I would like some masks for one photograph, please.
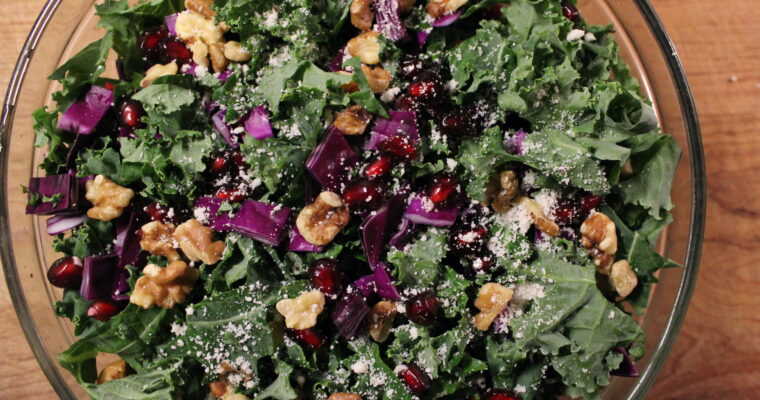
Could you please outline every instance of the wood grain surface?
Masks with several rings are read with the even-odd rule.
[[[698,286],[677,343],[648,398],[665,400],[760,399],[760,296],[757,289],[760,285],[760,230],[757,223],[760,215],[760,66],[760,0],[715,1],[711,0],[651,0],[675,43],[682,59],[697,102],[708,166],[709,197],[706,236]],[[0,285],[0,399],[55,399],[56,395],[39,369],[20,329],[4,281]],[[0,38],[3,44],[0,54],[0,92],[3,96],[20,48],[44,0],[0,0]]]

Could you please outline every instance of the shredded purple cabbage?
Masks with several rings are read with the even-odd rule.
[[[65,215],[59,215],[49,218],[46,222],[46,232],[50,235],[56,235],[80,226],[87,218],[87,214],[79,213],[81,214]]]
[[[639,377],[640,375],[638,370],[627,349],[620,347],[616,347],[611,350],[619,353],[623,355],[623,360],[620,364],[617,369],[611,371],[611,375],[619,376],[624,377]]]
[[[433,22],[432,27],[436,28],[440,28],[450,26],[455,22],[461,17],[462,13],[461,11],[457,11],[457,12],[450,14],[445,15],[440,17]]]
[[[398,227],[401,218],[404,202],[404,196],[395,196],[385,205],[365,219],[361,226],[362,245],[369,264],[373,269],[377,267],[385,254],[388,241],[394,229]]]
[[[93,85],[81,100],[77,100],[66,109],[59,120],[58,125],[58,129],[74,133],[86,135],[91,134],[97,125],[106,113],[113,105],[114,96],[112,91],[102,87]]]
[[[521,129],[520,129],[507,139],[505,145],[506,149],[509,153],[522,156],[524,155],[523,150],[523,143],[528,133]]]
[[[397,249],[403,248],[409,241],[416,230],[416,225],[411,221],[403,217],[397,232],[391,237],[389,241],[389,245]]]
[[[366,298],[375,292],[375,274],[370,274],[362,277],[356,280],[353,285],[355,289],[359,291],[360,294]]]
[[[89,301],[111,297],[113,285],[113,276],[117,269],[118,257],[115,255],[95,255],[84,258],[83,277],[79,295],[84,299]]]
[[[239,145],[237,136],[234,135],[230,126],[225,120],[226,114],[226,110],[221,110],[212,115],[211,119],[214,126],[217,131],[223,138],[228,145],[232,148],[237,148]]]
[[[370,309],[365,300],[356,290],[350,293],[346,292],[337,301],[331,314],[331,318],[333,322],[342,336],[349,339],[355,336],[365,317],[368,313]]]
[[[351,169],[355,167],[359,162],[359,157],[354,151],[338,129],[331,125],[328,129],[322,141],[312,152],[306,162],[306,167],[318,183],[326,190],[338,193],[342,192],[340,187],[348,181]]]
[[[392,137],[399,135],[405,135],[412,143],[419,144],[420,138],[415,111],[390,111],[389,114],[391,118],[389,119],[378,117],[367,141],[364,146],[363,150],[375,150],[378,144]]]
[[[291,212],[290,208],[282,206],[263,203],[251,200],[247,200],[232,219],[229,224],[230,229],[261,242],[273,246],[277,246],[282,240],[286,231],[287,222]]]
[[[324,251],[324,246],[315,245],[307,241],[300,233],[297,226],[293,225],[290,235],[290,240],[288,246],[288,251],[299,252],[303,252],[320,253]]]
[[[455,207],[445,210],[437,210],[429,209],[425,205],[426,202],[420,197],[415,197],[405,211],[404,218],[409,220],[417,224],[437,226],[441,227],[453,225],[456,220],[459,213],[459,207]]]
[[[132,212],[128,219],[121,224],[117,225],[116,231],[117,235],[117,241],[115,247],[115,252],[119,259],[118,265],[121,269],[129,264],[139,269],[143,268],[147,262],[147,252],[144,252],[140,244],[140,236],[139,231],[142,226],[149,221],[149,217],[145,212]]]
[[[77,212],[80,195],[77,178],[69,173],[55,175],[48,175],[44,177],[36,178],[31,178],[27,190],[29,194],[30,203],[26,205],[26,214],[45,215]],[[33,197],[37,199],[33,203],[31,200]]]
[[[344,70],[343,65],[346,58],[346,47],[342,47],[338,52],[331,60],[327,66],[327,69],[331,72],[336,72]]]
[[[401,296],[388,272],[386,263],[380,263],[375,269],[373,274],[374,276],[375,290],[380,297],[391,300],[401,300]]]
[[[164,21],[165,24],[168,29],[169,34],[172,36],[177,36],[177,33],[175,28],[177,19],[180,14],[181,13],[174,13],[176,14],[172,14],[165,16]]]
[[[403,23],[399,16],[399,7],[398,0],[374,0],[375,11],[375,25],[377,30],[386,37],[392,41],[396,42],[409,40],[409,36]]]
[[[259,140],[265,140],[263,139],[274,137],[267,110],[264,106],[257,106],[251,110],[244,120],[243,125],[247,133]]]

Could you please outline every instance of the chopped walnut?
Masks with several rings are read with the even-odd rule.
[[[210,46],[215,43],[220,43],[224,41],[222,29],[214,23],[214,21],[194,11],[189,11],[178,14],[175,24],[175,30],[179,38],[186,42],[192,42],[196,40],[200,40]]]
[[[102,175],[97,175],[94,179],[86,182],[86,199],[94,205],[87,212],[87,216],[93,219],[104,221],[110,221],[122,215],[124,210],[130,203],[135,194],[133,190],[118,185]]]
[[[609,278],[611,285],[620,296],[624,298],[630,295],[638,284],[638,279],[627,260],[621,260],[614,263],[611,268],[611,272]]]
[[[545,215],[540,205],[534,200],[527,197],[519,197],[516,202],[523,206],[530,214],[537,229],[546,234],[552,237],[559,235],[559,226],[554,222],[548,219]]]
[[[368,31],[360,34],[349,41],[346,48],[347,52],[353,57],[358,57],[362,63],[371,65],[380,63],[380,44],[377,38],[380,33],[373,31]]]
[[[512,201],[519,195],[519,183],[517,178],[517,174],[513,171],[508,170],[506,171],[502,171],[497,179],[493,179],[487,187],[485,197],[486,205],[490,205],[495,212],[502,213],[507,212],[511,207]]]
[[[172,236],[174,232],[174,226],[170,224],[165,224],[158,221],[153,221],[146,224],[141,227],[141,237],[140,244],[142,249],[153,255],[165,257],[170,261],[175,261],[180,259],[179,255],[176,249]]]
[[[513,295],[513,290],[510,289],[496,283],[487,283],[481,287],[474,306],[481,311],[474,318],[473,323],[478,330],[487,331],[495,319],[507,306]]]
[[[341,86],[342,90],[346,93],[353,93],[359,91],[360,89],[356,81],[351,80],[351,81]],[[336,73],[345,76],[350,76],[354,75],[350,72],[346,71],[339,71]]]
[[[99,385],[107,382],[123,378],[129,374],[130,369],[127,363],[124,360],[120,359],[116,361],[109,364],[103,368],[100,372],[97,377],[96,383]]]
[[[375,304],[368,315],[370,336],[377,342],[381,343],[386,341],[392,328],[395,317],[397,313],[397,305],[390,301],[381,301]]]
[[[400,13],[404,13],[411,10],[415,4],[416,0],[399,0],[398,3],[398,10]]]
[[[322,192],[312,204],[306,206],[299,214],[296,220],[296,224],[299,231],[306,241],[315,245],[325,245],[331,242],[348,223],[350,218],[350,214],[348,208],[343,202],[340,196],[331,192]]]
[[[213,233],[211,229],[205,226],[195,219],[190,219],[177,227],[174,233],[174,238],[177,242],[187,258],[193,261],[203,261],[203,263],[210,265],[217,263],[220,259],[226,248],[224,242],[220,241],[212,242]]]
[[[143,275],[137,281],[133,292],[130,298],[130,302],[139,306],[145,309],[149,309],[155,305],[160,307],[169,309],[180,303],[184,302],[185,296],[191,292],[195,283],[199,276],[198,270],[189,266],[183,261],[174,261],[166,267],[162,267],[152,264],[147,265],[143,270]]]
[[[226,394],[228,393],[227,383],[226,383],[222,381],[216,381],[218,382],[213,382],[209,384],[209,390],[211,394],[215,397],[220,398]]]
[[[326,400],[362,400],[361,396],[357,394],[340,392],[342,393],[334,393]]]
[[[187,44],[187,45],[193,55],[192,58],[193,60],[198,66],[207,67],[209,66],[209,57],[208,59],[209,51],[208,46],[204,42],[200,41],[195,41]]]
[[[216,43],[213,43],[208,46],[208,48],[212,66],[215,72],[221,72],[225,70],[229,65],[229,61],[225,54],[225,44],[220,42]]]
[[[374,18],[374,14],[371,7],[373,0],[353,0],[350,7],[350,15],[352,24],[361,31],[367,31],[371,30]]]
[[[610,274],[611,263],[617,250],[617,241],[616,228],[614,223],[609,217],[602,213],[597,212],[586,220],[581,226],[580,231],[582,235],[581,243],[589,252],[592,256],[598,272],[606,275]]]
[[[231,61],[238,62],[246,62],[251,60],[252,56],[249,50],[248,50],[241,45],[240,42],[234,41],[228,41],[224,46],[223,52],[225,57]]]
[[[251,400],[246,396],[244,395],[239,393],[228,393],[221,397],[222,400]]]
[[[386,91],[390,85],[390,83],[392,80],[392,76],[385,70],[381,66],[370,67],[366,65],[361,66],[362,71],[367,79],[369,85],[373,93],[382,93]]]
[[[468,0],[430,0],[427,7],[427,11],[429,15],[433,18],[438,18],[444,15],[452,13],[456,11],[468,2]]]
[[[314,290],[304,293],[293,299],[284,299],[279,301],[276,305],[277,311],[285,317],[286,328],[302,330],[311,328],[316,325],[317,316],[323,311],[325,303],[325,298],[322,292],[318,290]]]
[[[353,106],[349,107],[340,113],[338,115],[333,123],[333,125],[341,131],[344,135],[361,135],[366,129],[373,116],[358,104]]]
[[[207,19],[212,19],[215,17],[216,13],[211,7],[213,0],[185,0],[184,4],[187,10],[193,11],[201,15]]]
[[[152,66],[146,71],[146,76],[140,81],[140,86],[144,88],[150,85],[154,81],[159,78],[163,76],[174,75],[178,73],[178,67],[177,62],[173,61],[167,64],[156,64]]]

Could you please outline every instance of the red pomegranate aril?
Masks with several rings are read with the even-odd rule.
[[[508,5],[505,3],[498,3],[488,8],[486,12],[486,16],[491,19],[497,19],[502,17],[502,9]]]
[[[383,198],[379,184],[375,181],[363,180],[359,180],[348,185],[343,192],[343,201],[351,210],[373,210],[379,208],[382,204]]]
[[[379,177],[384,176],[390,172],[394,168],[395,164],[395,160],[391,156],[387,155],[379,155],[374,159],[370,162],[364,170],[364,175],[370,178],[375,178]]]
[[[554,210],[554,219],[557,224],[562,225],[572,225],[578,222],[579,215],[579,211],[576,205],[573,201],[566,199],[561,199],[557,204]]]
[[[418,152],[416,145],[409,140],[406,136],[397,135],[378,143],[377,149],[381,151],[395,156],[405,161],[410,161],[417,158]]]
[[[302,344],[309,348],[313,350],[321,348],[325,343],[326,340],[324,335],[321,332],[314,328],[301,330],[291,329],[290,328],[289,332],[292,336]]]
[[[562,6],[562,12],[564,17],[574,22],[578,22],[580,17],[580,13],[576,7],[572,4],[567,3],[563,3]]]
[[[414,79],[418,75],[422,72],[424,67],[424,63],[416,56],[407,54],[402,57],[399,63],[398,70],[398,76],[403,79],[410,80]]]
[[[135,100],[126,100],[121,106],[119,111],[120,121],[123,126],[135,129],[141,128],[145,126],[141,119],[145,116],[145,112],[140,102]]]
[[[245,198],[245,194],[238,189],[221,189],[216,193],[215,197],[223,200],[227,200],[231,202],[240,202]]]
[[[327,296],[334,298],[343,291],[343,274],[336,259],[328,258],[322,258],[314,261],[310,264],[308,273],[310,282],[313,287]]]
[[[432,292],[424,292],[409,299],[406,306],[407,316],[411,321],[421,325],[427,325],[431,323],[435,320],[439,304],[438,298]]]
[[[161,41],[160,48],[160,53],[161,57],[164,62],[169,62],[173,60],[177,62],[177,64],[182,65],[189,64],[192,60],[192,53],[186,45],[180,39],[173,37],[166,37]]]
[[[469,226],[465,225],[457,229],[452,232],[452,240],[448,243],[450,243],[454,252],[462,256],[472,257],[473,256],[480,256],[484,251],[488,241],[488,231],[484,226],[480,225]]]
[[[458,199],[460,193],[459,182],[455,177],[447,174],[434,176],[427,188],[426,193],[435,206],[445,208],[455,203]]]
[[[465,114],[459,111],[454,111],[444,116],[441,121],[440,127],[443,133],[447,135],[459,138],[467,138],[476,136],[477,132],[475,125]]]
[[[232,153],[232,157],[233,162],[236,166],[240,167],[244,166],[245,162],[244,157],[242,153],[238,151],[236,151]]]
[[[118,305],[113,302],[109,301],[104,301],[101,300],[92,302],[87,311],[87,315],[92,318],[101,321],[107,321],[119,313],[122,309]]]
[[[83,271],[83,267],[81,259],[74,257],[62,257],[52,263],[47,272],[47,278],[52,285],[61,288],[75,288],[81,285]]]
[[[441,97],[444,91],[443,85],[438,81],[434,79],[425,79],[413,83],[409,86],[408,93],[414,98],[424,102],[429,102],[437,100]]]
[[[488,273],[493,265],[493,259],[490,257],[477,257],[472,261],[472,265],[474,272],[479,273]]]
[[[221,155],[215,157],[212,161],[210,167],[211,172],[215,174],[221,174],[227,170],[229,166],[228,159],[227,157]]]
[[[397,373],[399,377],[415,395],[422,396],[429,390],[431,384],[430,379],[421,369],[412,364],[406,364],[402,370]]]
[[[150,29],[141,35],[138,41],[138,47],[142,54],[146,57],[153,59],[158,57],[160,50],[160,45],[163,39],[167,37],[169,33],[167,28],[163,26],[158,26]]]
[[[580,196],[580,208],[582,213],[582,217],[586,217],[590,212],[598,207],[602,202],[602,198],[598,196],[594,195],[590,193],[585,193]]]
[[[143,210],[150,216],[153,221],[160,221],[158,222],[164,221],[167,217],[168,213],[168,209],[162,206],[158,203],[154,202],[147,205]]]
[[[398,96],[395,101],[395,109],[402,111],[406,111],[421,112],[421,105],[418,100],[413,97],[409,93],[405,93]]]
[[[116,88],[115,87],[114,83],[110,82],[105,82],[103,86],[106,89],[110,91],[112,91]]]
[[[486,393],[483,400],[522,400],[519,396],[512,392],[507,390],[495,389],[489,389]]]

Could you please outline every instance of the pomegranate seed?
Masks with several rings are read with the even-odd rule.
[[[81,259],[74,257],[63,257],[53,262],[48,270],[47,275],[48,281],[54,286],[61,288],[75,288],[81,285],[83,271],[83,267]]]
[[[396,156],[405,161],[410,161],[418,157],[418,151],[414,143],[413,143],[405,136],[401,135],[397,135],[383,141],[378,144],[377,149],[383,152]]]
[[[425,79],[412,83],[407,92],[414,98],[424,102],[433,102],[439,100],[443,94],[444,90],[442,83],[440,81],[431,79]]]
[[[472,260],[472,265],[474,272],[479,273],[488,273],[491,269],[493,265],[493,259],[490,257],[478,257]]]
[[[138,48],[144,56],[150,59],[157,59],[160,51],[160,45],[163,39],[167,37],[169,33],[167,28],[163,26],[158,26],[150,29],[141,35],[138,41]]]
[[[315,328],[311,328],[309,329],[300,330],[292,329],[288,330],[291,335],[300,342],[307,347],[313,350],[321,348],[325,343],[326,339],[324,335],[321,331],[319,331]]]
[[[368,164],[364,171],[364,175],[370,178],[374,178],[383,176],[389,173],[393,168],[395,164],[393,157],[386,155],[379,155],[373,160]]]
[[[470,226],[464,225],[452,231],[452,240],[449,241],[454,252],[462,256],[478,256],[485,251],[488,240],[488,231],[483,225],[472,225]]]
[[[106,89],[110,91],[113,91],[115,89],[115,85],[111,82],[105,82],[103,86]]]
[[[233,162],[236,166],[240,167],[244,166],[245,162],[244,161],[244,157],[242,153],[238,151],[236,151],[232,153],[232,158]]]
[[[399,63],[397,71],[399,77],[403,79],[410,80],[414,79],[418,75],[423,71],[424,65],[422,61],[417,56],[413,55],[405,54],[402,58]]]
[[[155,203],[151,203],[144,208],[144,211],[150,216],[153,221],[157,221],[162,222],[167,218],[168,213],[168,209],[162,206],[158,203],[153,202]]]
[[[510,391],[497,389],[489,389],[486,393],[484,400],[522,400],[519,396],[514,393]]]
[[[127,100],[120,106],[120,121],[123,126],[135,129],[141,128],[145,126],[141,119],[145,114],[143,107],[139,101],[133,100]]]
[[[351,210],[374,210],[380,207],[383,202],[383,198],[379,184],[374,181],[364,180],[359,180],[347,186],[343,193],[343,200]]]
[[[426,325],[431,323],[435,320],[438,308],[439,302],[438,298],[432,292],[424,292],[417,295],[408,300],[406,308],[407,312],[407,316],[411,321],[421,325]]]
[[[163,62],[169,62],[173,60],[177,62],[177,64],[182,65],[189,64],[192,60],[192,53],[185,44],[178,38],[166,36],[161,42],[160,47],[160,54]]]
[[[443,133],[447,135],[459,138],[465,138],[472,137],[477,135],[477,130],[474,122],[470,120],[467,115],[460,111],[454,111],[444,116],[441,121],[440,127]]]
[[[214,174],[221,174],[227,170],[229,165],[228,164],[228,158],[220,155],[215,157],[212,161],[210,168]]]
[[[590,212],[598,207],[602,203],[602,198],[598,196],[594,195],[590,193],[584,193],[580,198],[580,208],[582,213],[583,213],[582,217],[587,216]]]
[[[406,111],[420,112],[422,108],[418,100],[413,97],[409,94],[405,93],[398,96],[395,101],[395,107],[397,110]]]
[[[101,321],[107,321],[120,312],[121,308],[113,302],[109,301],[93,301],[87,310],[87,315],[92,318]]]
[[[245,194],[236,188],[231,189],[221,189],[216,193],[215,197],[219,199],[226,200],[233,202],[239,202],[245,199]]]
[[[505,3],[499,3],[492,6],[487,10],[486,14],[488,18],[493,19],[497,19],[502,17],[502,9],[508,5]]]
[[[568,199],[560,199],[557,204],[554,210],[554,219],[557,224],[562,225],[573,225],[577,223],[579,219],[579,212],[578,208],[574,202]]]
[[[459,200],[460,192],[458,179],[448,174],[441,174],[433,177],[427,188],[426,193],[435,206],[439,208],[446,208],[454,204]]]
[[[308,273],[311,285],[324,294],[333,298],[340,294],[343,288],[343,274],[336,259],[328,258],[322,258],[314,261],[310,264]]]
[[[407,364],[398,374],[399,378],[402,379],[409,389],[415,394],[421,396],[425,394],[429,390],[431,383],[429,377],[416,366],[412,364]]]
[[[574,22],[578,22],[580,17],[580,13],[576,7],[572,4],[568,3],[563,3],[562,6],[562,12],[564,17]]]

